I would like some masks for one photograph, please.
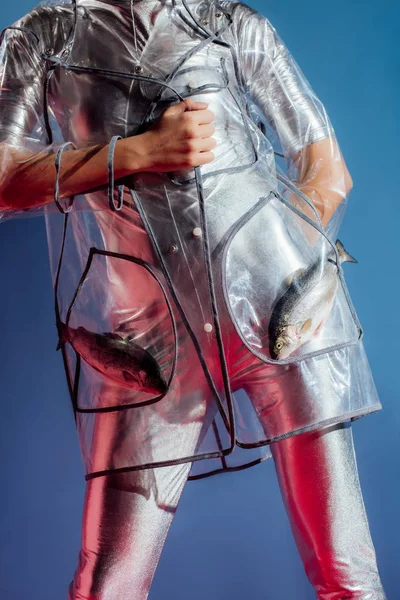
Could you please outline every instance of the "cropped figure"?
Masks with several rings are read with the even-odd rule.
[[[353,184],[328,115],[271,22],[244,3],[212,0],[67,0],[39,5],[1,33],[0,219],[43,214],[46,219],[58,335],[85,468],[86,490],[79,563],[68,591],[69,600],[146,600],[161,551],[186,481],[252,466],[273,457],[285,506],[308,579],[319,600],[385,600],[359,482],[350,422],[382,408],[362,341],[363,332],[345,282],[342,263],[357,262],[337,237]]]

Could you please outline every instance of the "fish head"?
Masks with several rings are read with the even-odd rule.
[[[280,327],[275,338],[271,340],[270,349],[271,358],[275,360],[281,360],[288,357],[304,343],[309,339],[312,333],[312,322],[310,318],[300,323],[292,323]]]
[[[271,340],[270,348],[271,358],[277,360],[281,360],[285,358],[291,354],[294,350],[296,346],[296,329],[294,325],[290,324],[278,328],[279,330],[275,338]]]

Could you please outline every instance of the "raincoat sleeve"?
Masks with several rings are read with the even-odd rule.
[[[25,207],[28,200],[17,197],[18,193],[13,196],[13,179],[27,177],[28,169],[34,163],[39,172],[41,167],[40,161],[50,153],[56,156],[58,150],[66,140],[50,141],[47,132],[44,113],[46,80],[50,65],[46,59],[46,55],[56,54],[62,47],[67,36],[68,28],[67,20],[63,23],[51,22],[51,8],[47,7],[32,11],[2,31],[0,42],[0,74],[1,78],[0,95],[0,221],[17,217],[33,216],[43,214],[43,204],[39,201],[29,202],[29,207]],[[7,195],[4,191],[7,186]]]
[[[345,210],[348,194],[352,186],[352,181],[343,158],[332,124],[321,100],[317,97],[310,84],[276,30],[269,20],[258,12],[243,4],[238,4],[236,12],[236,31],[240,68],[246,93],[250,101],[275,149],[282,153],[286,166],[286,176],[311,199],[322,216],[325,227],[329,221],[329,229],[332,235],[336,235]]]

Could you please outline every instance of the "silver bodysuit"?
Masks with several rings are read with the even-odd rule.
[[[110,473],[193,461],[191,477],[248,466],[270,457],[269,443],[318,427],[357,418],[381,408],[363,345],[361,328],[346,285],[335,242],[347,201],[346,192],[326,227],[298,182],[308,160],[309,174],[324,170],[319,158],[312,164],[312,148],[325,140],[332,165],[339,165],[335,133],[326,112],[270,22],[246,5],[235,2],[168,0],[80,0],[55,6],[40,6],[3,32],[0,106],[4,117],[0,131],[5,174],[8,148],[55,155],[56,173],[62,173],[62,153],[94,144],[110,144],[108,186],[23,211],[5,206],[1,218],[45,214],[56,301],[57,326],[117,335],[142,347],[154,358],[167,385],[162,394],[122,385],[97,370],[67,341],[61,345],[87,479]],[[217,147],[214,161],[196,169],[169,173],[137,173],[122,183],[113,179],[113,150],[117,139],[141,133],[170,105],[189,97],[207,102],[215,117]],[[328,262],[335,270],[337,289],[324,323],[290,355],[273,358],[269,341],[269,326],[274,308],[296,271],[314,266],[322,272]],[[339,173],[319,194],[340,190],[345,175]],[[317,325],[318,310],[298,332]]]

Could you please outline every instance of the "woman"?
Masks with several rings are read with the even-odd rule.
[[[350,421],[381,408],[362,342],[362,331],[343,277],[342,262],[355,260],[336,239],[352,183],[327,113],[270,22],[243,3],[211,0],[79,0],[38,7],[2,32],[1,217],[14,218],[30,213],[46,215],[58,332],[86,473],[86,490],[79,564],[69,587],[69,600],[143,600],[147,597],[160,554],[186,480],[253,465],[273,457],[283,498],[305,571],[319,599],[385,600],[360,488]]]

